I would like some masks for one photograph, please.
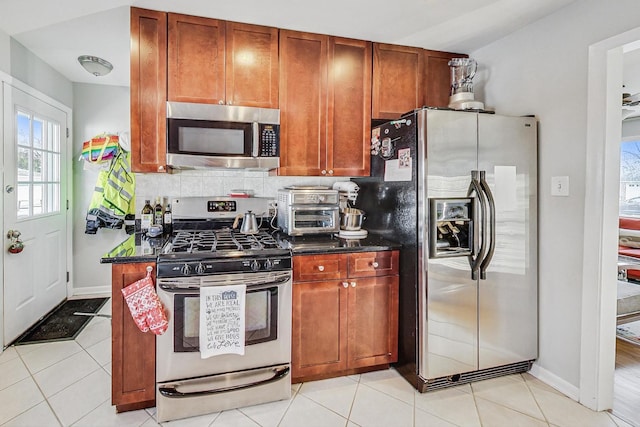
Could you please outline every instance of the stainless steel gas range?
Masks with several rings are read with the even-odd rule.
[[[172,199],[174,234],[157,259],[157,292],[169,316],[169,327],[166,333],[157,337],[156,375],[157,387],[156,398],[157,418],[160,422],[288,398],[291,394],[290,364],[291,356],[291,309],[292,289],[291,252],[281,248],[265,226],[249,235],[232,228],[233,220],[251,210],[260,218],[268,214],[270,200],[257,198],[246,199],[222,197]],[[200,350],[200,294],[204,287],[239,285],[246,285],[244,354],[222,354],[205,358]],[[269,224],[266,218],[262,225]]]

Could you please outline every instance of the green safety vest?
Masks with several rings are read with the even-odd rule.
[[[110,215],[118,217],[123,217],[128,214],[135,214],[135,176],[131,171],[129,159],[129,153],[120,152],[112,161],[109,170],[103,170],[99,173],[93,195],[89,206],[89,210],[98,209]]]

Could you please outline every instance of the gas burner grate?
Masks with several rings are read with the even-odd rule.
[[[171,248],[170,252],[175,253],[221,252],[228,251],[261,250],[275,248],[279,248],[278,244],[272,236],[265,232],[261,232],[257,234],[242,234],[231,229],[223,229],[219,230],[208,230],[204,231],[194,230],[183,230],[176,232],[171,242]]]

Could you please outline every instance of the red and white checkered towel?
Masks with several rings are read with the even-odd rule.
[[[122,293],[128,306],[135,323],[142,332],[146,332],[150,330],[156,335],[160,335],[164,333],[168,327],[168,323],[167,318],[160,300],[155,291],[155,287],[151,275],[150,271],[146,277],[135,282],[122,289]]]

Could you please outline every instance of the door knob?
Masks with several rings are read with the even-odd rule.
[[[11,243],[9,246],[8,251],[9,253],[16,254],[22,252],[24,248],[24,244],[19,238],[21,234],[18,230],[9,230],[7,233],[7,238],[10,239]]]

